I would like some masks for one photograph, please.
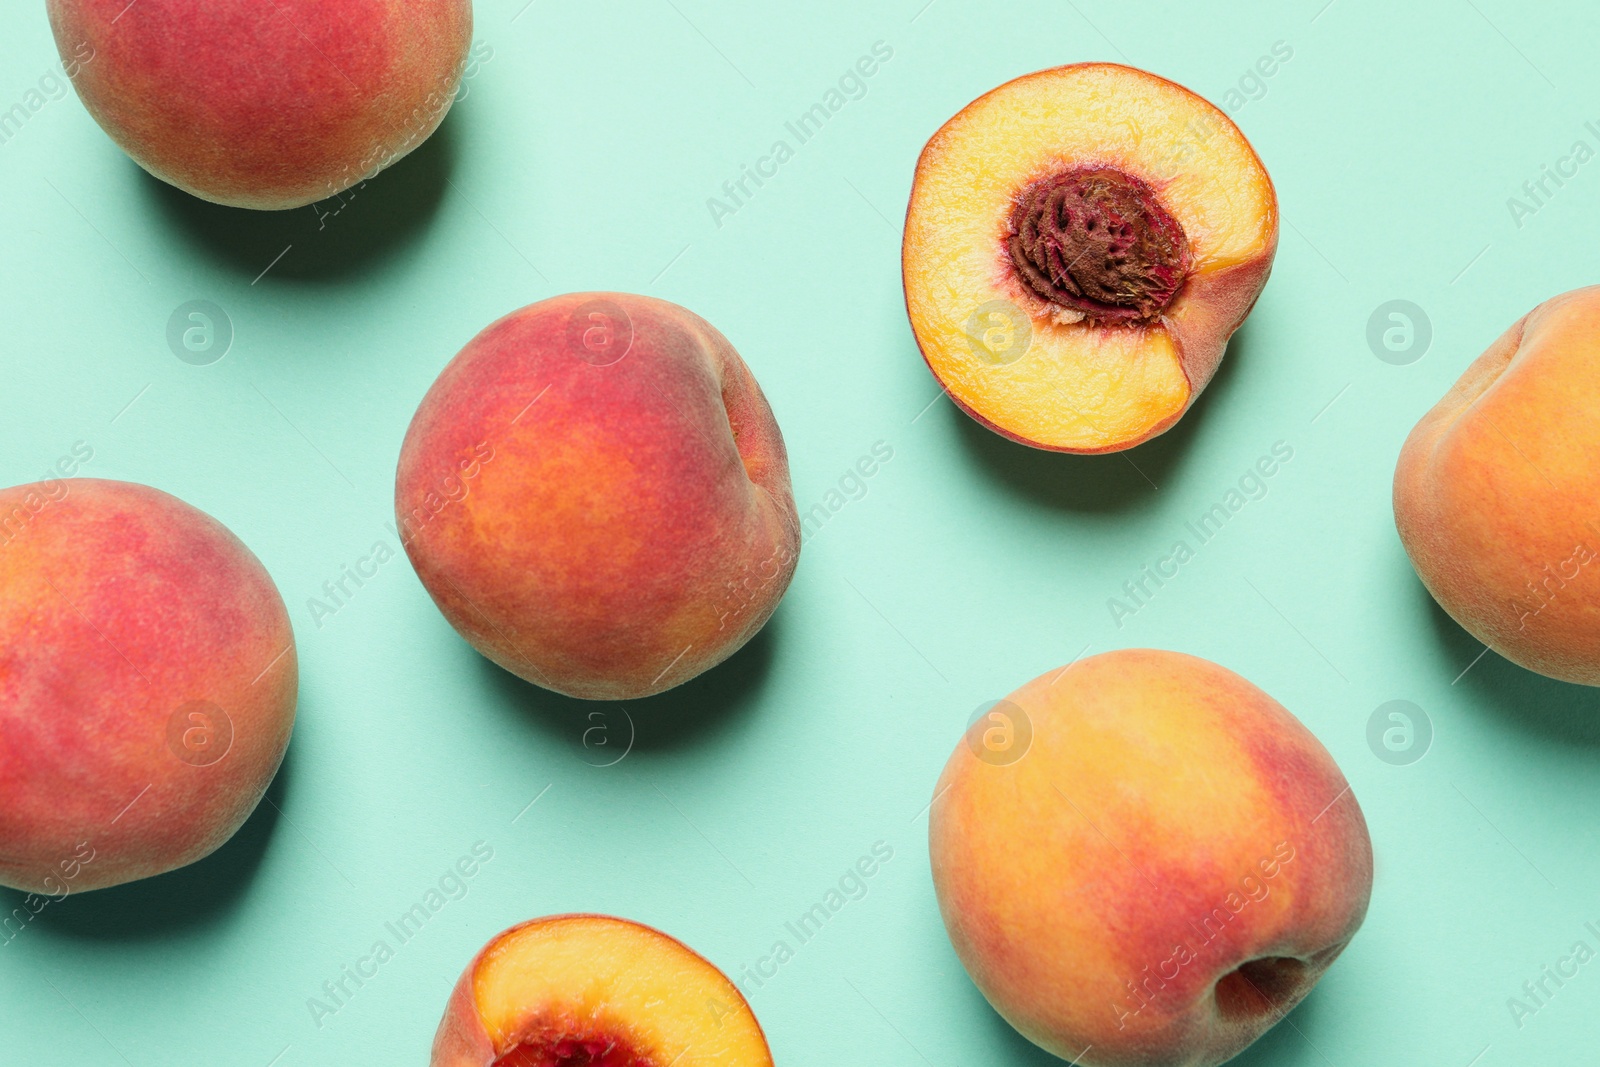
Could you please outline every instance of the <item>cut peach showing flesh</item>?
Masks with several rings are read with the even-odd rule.
[[[773,1063],[763,1032],[738,989],[721,971],[679,941],[640,923],[598,915],[563,915],[534,920],[498,934],[473,960],[457,984],[434,1043],[430,1067],[772,1067]]]
[[[1173,82],[1127,66],[1093,63],[1056,68],[1018,78],[977,99],[943,126],[922,151],[912,189],[903,245],[904,285],[912,328],[928,366],[958,406],[994,431],[1021,443],[1056,451],[1095,453],[1130,448],[1172,427],[1204,388],[1266,283],[1278,241],[1278,207],[1272,182],[1244,135],[1219,109]]]

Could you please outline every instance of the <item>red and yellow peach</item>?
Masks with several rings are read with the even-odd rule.
[[[298,665],[286,609],[269,575],[253,554],[218,521],[175,498],[144,485],[78,478],[0,489],[0,884],[53,896],[150,877],[199,860],[227,841],[257,806],[282,760],[294,722]]]
[[[931,811],[931,860],[940,908],[957,955],[989,1002],[1025,1037],[1058,1056],[1091,1067],[1211,1067],[1235,1056],[1296,1005],[1350,941],[1365,916],[1372,884],[1372,851],[1362,812],[1332,757],[1298,720],[1261,690],[1214,663],[1170,652],[1133,650],[1098,655],[1029,682],[976,723],[943,770]]]
[[[1600,493],[1600,470],[1593,461],[1600,447],[1600,401],[1595,400],[1589,384],[1600,348],[1600,286],[1555,296],[1519,320],[1467,369],[1451,390],[1414,427],[1401,452],[1394,477],[1394,513],[1401,540],[1425,586],[1449,615],[1486,645],[1516,663],[1555,679],[1600,686],[1600,535],[1591,510]]]
[[[470,0],[280,0],[264,6],[244,0],[46,0],[59,52],[87,109],[114,141],[151,174],[202,199],[233,206],[285,210],[332,196],[371,176],[417,147],[435,130],[452,103],[466,63],[472,25]]]
[[[575,697],[612,700],[646,696],[676,686],[723,661],[751,638],[773,613],[797,566],[800,533],[782,436],[757,382],[730,343],[706,321],[673,303],[639,296],[607,293],[560,296],[517,311],[486,328],[445,368],[422,402],[405,437],[396,480],[396,511],[404,546],[423,583],[450,623],[487,657],[528,681]]]

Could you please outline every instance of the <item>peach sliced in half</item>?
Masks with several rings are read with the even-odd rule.
[[[912,190],[903,244],[904,285],[911,325],[926,362],[957,405],[989,428],[1024,444],[1055,451],[1098,453],[1130,448],[1172,427],[1212,378],[1232,334],[1248,315],[1267,280],[1278,241],[1278,208],[1273,183],[1246,138],[1221,111],[1186,89],[1146,72],[1114,64],[1089,63],[1057,68],[1020,77],[977,99],[943,126],[922,150]]]
[[[457,984],[434,1043],[430,1067],[772,1067],[773,1062],[763,1032],[740,992],[720,970],[677,940],[642,924],[602,915],[564,915],[532,920],[497,935],[471,962]]]

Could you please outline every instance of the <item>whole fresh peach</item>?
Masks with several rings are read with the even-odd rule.
[[[202,199],[245,208],[284,209],[302,206],[343,191],[407,154],[431,135],[449,109],[466,64],[472,24],[470,0],[183,0],[46,0],[60,55],[88,111],[119,146],[151,174]]]
[[[1438,404],[1415,426],[1402,449],[1394,477],[1394,513],[1401,540],[1423,584],[1454,620],[1499,654],[1540,674],[1575,683],[1600,686],[1600,530],[1593,508],[1600,495],[1600,402],[1591,385],[1600,354],[1600,286],[1555,296],[1526,315],[1474,362]]]
[[[1052,1053],[1088,1067],[1212,1067],[1238,1054],[1300,1001],[1353,937],[1367,910],[1373,875],[1371,844],[1361,811],[1330,754],[1295,717],[1250,682],[1208,661],[1171,652],[1132,649],[1095,656],[1031,681],[976,721],[944,769],[931,810],[931,860],[940,908],[957,955],[992,1006],[1026,1037]]]
[[[450,623],[485,656],[526,680],[571,696],[593,699],[637,698],[671,688],[723,661],[765,625],[787,587],[798,560],[800,533],[782,437],[757,382],[728,341],[701,317],[666,301],[616,292],[555,297],[515,312],[485,329],[447,366],[423,400],[404,440],[397,477],[396,508],[402,540],[420,578]]]
[[[294,721],[298,663],[286,609],[271,579],[257,558],[219,522],[168,494],[143,485],[94,479],[54,480],[0,490],[0,884],[54,897],[153,876],[202,859],[228,840],[257,806],[283,758]]]

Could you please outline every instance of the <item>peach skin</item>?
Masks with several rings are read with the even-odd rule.
[[[274,0],[266,5],[237,0],[49,0],[46,8],[61,57],[87,110],[114,141],[152,175],[192,194],[220,204],[257,209],[288,209],[330,197],[377,173],[428,139],[451,106],[467,61],[472,25],[470,0]]]
[[[1213,376],[1230,337],[1248,315],[1267,280],[1278,242],[1279,212],[1272,182],[1245,137],[1222,112],[1196,95],[1158,76],[1117,64],[1085,63],[1028,74],[989,92],[952,117],[929,141],[918,162],[906,222],[902,254],[904,287],[913,332],[929,368],[957,405],[982,424],[1015,441],[1048,450],[1097,454],[1134,447],[1176,424]]]
[[[985,998],[1023,1035],[1051,1053],[1087,1067],[1213,1067],[1237,1055],[1301,1000],[1354,936],[1367,911],[1373,876],[1373,853],[1362,813],[1332,757],[1295,717],[1250,682],[1208,661],[1172,652],[1132,649],[1095,656],[1032,680],[988,712],[958,744],[940,779],[931,811],[930,855],[940,908],[955,951]]]
[[[1600,495],[1600,402],[1589,385],[1600,353],[1600,286],[1555,296],[1521,319],[1468,368],[1450,391],[1415,425],[1401,452],[1394,477],[1394,513],[1400,538],[1421,580],[1443,609],[1478,640],[1518,665],[1559,680],[1600,686],[1600,531],[1592,510]]]
[[[293,725],[297,687],[296,653],[287,612],[272,580],[256,557],[218,521],[173,497],[143,485],[94,479],[54,480],[0,491],[0,884],[56,897],[157,875],[199,860],[227,841],[257,806],[282,761]]]
[[[454,990],[434,1042],[430,1067],[773,1067],[764,1034],[739,990],[715,967],[672,937],[631,921],[597,915],[560,915],[526,922],[495,937],[468,966]]]
[[[517,311],[486,328],[447,366],[424,398],[405,438],[397,474],[396,509],[403,544],[421,580],[451,625],[489,659],[530,682],[574,697],[618,701],[670,689],[723,661],[756,634],[776,609],[796,566],[801,538],[782,436],[755,378],[726,339],[704,320],[677,305],[641,296],[601,292],[556,297]]]

